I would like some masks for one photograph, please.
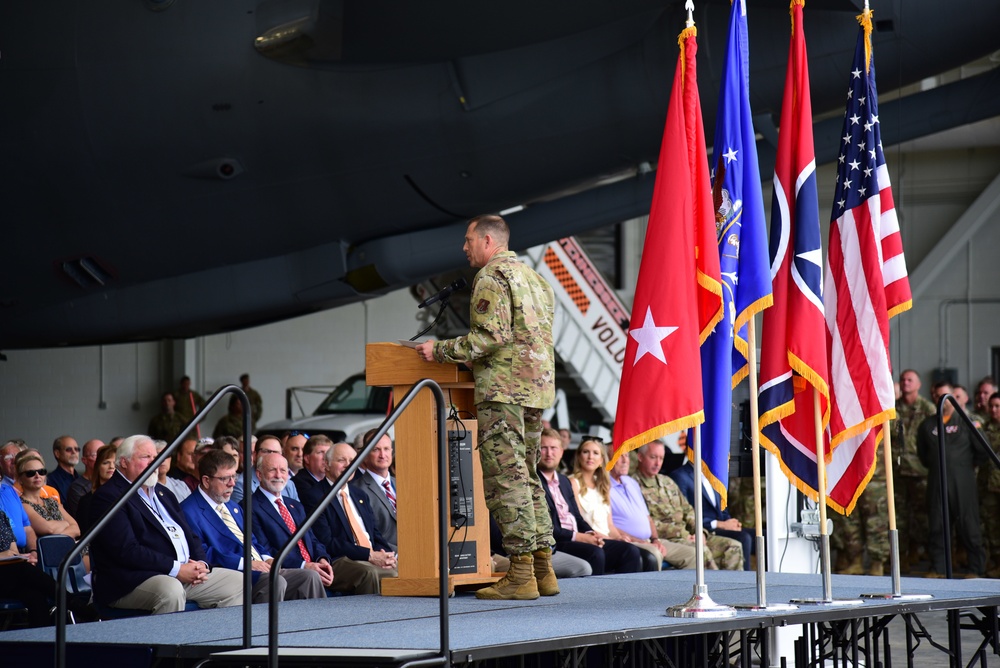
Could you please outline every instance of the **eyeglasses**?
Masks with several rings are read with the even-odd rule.
[[[47,470],[43,468],[40,469],[26,470],[21,473],[26,477],[47,476]]]
[[[288,433],[287,437],[289,438],[297,436],[302,436],[307,439],[311,436],[307,433],[300,431],[292,431]]]
[[[62,452],[75,453],[79,452],[79,448],[68,447],[64,447]]]
[[[213,479],[218,480],[224,483],[235,482],[237,478],[237,475],[232,475],[223,477],[219,476],[205,476]]]

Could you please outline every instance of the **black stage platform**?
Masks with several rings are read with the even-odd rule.
[[[574,656],[569,665],[644,665],[638,654],[652,655],[649,665],[708,665],[760,650],[760,640],[767,628],[804,623],[807,639],[790,665],[808,665],[839,645],[843,655],[876,653],[865,665],[877,665],[879,655],[889,652],[888,641],[879,636],[887,618],[936,610],[979,609],[994,628],[1000,600],[1000,580],[981,579],[959,580],[902,579],[902,593],[932,593],[931,600],[902,603],[869,599],[855,608],[809,606],[777,613],[741,612],[729,620],[681,619],[666,616],[665,608],[687,602],[693,591],[694,571],[670,571],[561,580],[562,595],[529,602],[489,602],[461,592],[450,601],[450,646],[452,664],[523,665],[526,656],[530,665],[566,664],[564,656]],[[327,665],[370,665],[363,657],[367,650],[399,649],[410,658],[437,652],[439,636],[437,599],[356,596],[282,603],[280,610],[280,645],[284,651],[296,648],[339,648],[339,658],[328,657]],[[241,648],[241,609],[231,608],[69,626],[68,666],[101,665],[192,665],[216,652]],[[51,665],[54,629],[0,632],[3,665]],[[705,574],[710,596],[720,604],[756,603],[755,573],[710,571]],[[782,604],[793,598],[822,596],[821,576],[768,573],[767,601]],[[852,598],[864,593],[889,591],[889,577],[832,576],[834,598]],[[254,606],[254,646],[267,646],[267,606]],[[898,656],[895,665],[906,665],[906,656]]]

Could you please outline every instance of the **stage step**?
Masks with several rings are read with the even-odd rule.
[[[280,666],[313,666],[377,668],[397,668],[418,660],[421,666],[436,665],[429,660],[436,658],[440,659],[440,666],[445,662],[438,653],[426,650],[386,648],[382,649],[347,648],[321,648],[279,647],[278,652]],[[251,648],[212,653],[203,665],[267,666],[268,660],[268,647],[255,647]]]

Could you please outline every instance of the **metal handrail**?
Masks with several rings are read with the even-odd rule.
[[[946,400],[950,401],[958,415],[964,420],[974,436],[973,442],[978,444],[989,456],[996,467],[1000,470],[1000,457],[993,451],[992,447],[972,421],[963,408],[951,394],[946,394],[938,399],[937,408],[939,472],[942,504],[946,578],[953,578],[953,570],[951,552],[951,532],[949,512],[945,436],[943,416],[943,406]]]
[[[445,396],[439,384],[429,379],[423,379],[414,385],[382,423],[375,434],[320,501],[317,506],[298,527],[273,562],[279,567],[340,491],[361,465],[364,459],[391,427],[420,390],[426,387],[433,392],[437,408],[438,464],[439,586],[440,642],[440,656],[407,665],[439,665],[450,666],[448,586],[448,545],[447,538],[448,518],[446,505],[449,497],[447,483],[448,477],[446,439]],[[277,578],[271,578],[270,585],[268,643],[268,668],[278,668],[278,613]]]
[[[70,563],[78,557],[117,512],[137,493],[148,473],[155,471],[185,439],[188,433],[203,420],[214,407],[219,404],[224,395],[234,393],[239,397],[243,408],[245,463],[250,461],[251,438],[251,414],[249,400],[242,388],[236,385],[226,385],[215,392],[187,426],[181,432],[150,464],[131,484],[122,496],[80,539],[74,548],[64,556],[58,572],[55,656],[55,668],[65,668],[66,654],[66,625],[67,591],[65,585]],[[250,648],[252,635],[251,612],[252,573],[250,568],[244,568],[243,638],[243,648]],[[245,534],[250,535],[252,529],[250,504],[251,466],[244,466],[244,510]],[[244,541],[244,563],[249,564],[251,560],[251,541]]]

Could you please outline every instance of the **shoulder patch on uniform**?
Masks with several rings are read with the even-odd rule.
[[[476,311],[481,314],[485,314],[489,311],[490,305],[490,301],[486,299],[480,299],[476,305],[475,308]]]

